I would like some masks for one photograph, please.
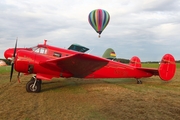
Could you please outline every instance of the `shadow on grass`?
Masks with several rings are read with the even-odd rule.
[[[63,89],[68,89],[77,91],[75,90],[80,89],[81,89],[83,85],[86,85],[101,84],[128,84],[126,83],[131,84],[136,84],[136,80],[134,79],[81,79],[73,78],[70,78],[66,79],[53,79],[53,81],[46,81],[48,82],[44,81],[42,83],[42,92],[53,90],[51,91],[57,91]]]

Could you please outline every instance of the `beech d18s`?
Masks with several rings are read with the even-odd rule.
[[[141,78],[150,77],[154,75],[158,75],[162,80],[167,81],[171,80],[175,74],[176,66],[174,57],[170,54],[165,54],[161,61],[158,69],[152,68],[145,68],[141,67],[141,62],[139,58],[135,56],[131,58],[129,64],[124,64],[120,62],[114,61],[112,60],[115,55],[114,51],[112,49],[106,50],[102,58],[100,57],[85,53],[89,49],[83,46],[75,44],[72,44],[68,49],[60,48],[52,46],[46,44],[47,41],[45,39],[44,43],[31,48],[17,48],[17,39],[14,48],[7,49],[4,53],[5,59],[12,59],[12,64],[10,76],[10,82],[13,74],[13,68],[18,72],[18,79],[21,72],[25,74],[25,75],[32,74],[34,75],[28,83],[27,81],[26,88],[27,92],[41,92],[41,86],[42,80],[50,80],[54,77],[58,78],[61,77],[68,78],[72,77],[79,78],[134,78],[137,80],[137,84],[142,84]]]

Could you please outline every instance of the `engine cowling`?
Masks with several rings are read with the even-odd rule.
[[[33,52],[24,50],[20,50],[22,51],[18,51],[16,55],[15,62],[15,70],[19,72],[26,73],[32,73],[33,72],[33,68],[34,60],[35,56]]]

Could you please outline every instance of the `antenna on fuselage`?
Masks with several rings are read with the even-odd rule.
[[[46,45],[47,41],[48,40],[44,40],[44,45]]]

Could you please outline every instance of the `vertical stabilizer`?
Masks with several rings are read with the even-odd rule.
[[[170,54],[165,54],[162,59],[160,63],[159,70],[158,68],[160,78],[165,81],[168,81],[172,79],[175,74],[176,69],[176,65],[174,57]]]
[[[137,56],[133,56],[131,59],[129,64],[132,66],[137,67],[141,67],[141,61]]]

